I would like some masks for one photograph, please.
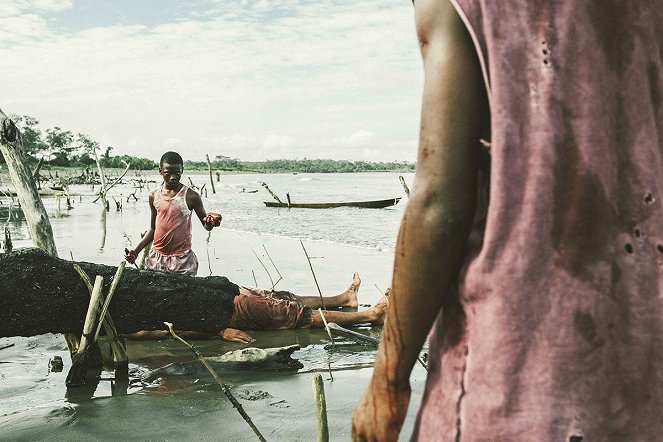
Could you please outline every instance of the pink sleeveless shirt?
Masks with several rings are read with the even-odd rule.
[[[169,199],[163,196],[161,187],[154,192],[154,206],[157,212],[153,244],[153,248],[160,254],[166,256],[182,256],[186,254],[191,250],[192,230],[192,222],[191,224],[192,211],[188,208],[186,200],[186,194],[189,188],[183,184],[181,189],[174,197]]]
[[[457,285],[447,294],[441,314],[431,335],[430,370],[413,438],[425,441],[553,441],[662,440],[663,432],[663,0],[451,0],[474,39],[489,95],[491,119],[491,158],[490,191],[485,222],[472,233],[469,250]]]

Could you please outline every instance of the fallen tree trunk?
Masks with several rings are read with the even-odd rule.
[[[8,254],[0,254],[0,337],[40,335],[44,333],[78,333],[82,330],[89,299],[88,289],[73,267],[75,263],[50,256],[41,250],[31,248],[17,250]],[[234,310],[233,299],[239,292],[238,286],[222,276],[196,277],[127,268],[111,302],[109,310],[119,333],[127,333],[143,330],[164,329],[163,321],[172,322],[177,329],[205,332],[217,332],[227,327]],[[75,262],[92,278],[99,275],[104,277],[104,293],[107,293],[117,267],[84,262]]]

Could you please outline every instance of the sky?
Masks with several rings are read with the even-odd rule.
[[[41,129],[56,127],[88,135],[102,146],[113,146],[112,155],[125,154],[157,160],[165,150],[177,150],[187,161],[222,155],[243,160],[323,158],[371,161],[415,161],[418,135],[423,72],[415,31],[413,6],[410,0],[87,0],[1,0],[0,5],[0,107],[6,114],[29,115],[39,120]]]

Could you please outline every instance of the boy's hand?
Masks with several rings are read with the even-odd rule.
[[[240,330],[231,328],[227,328],[218,334],[225,340],[236,342],[247,343],[253,342],[256,340],[246,333]]]
[[[131,264],[135,264],[135,262],[137,258],[137,253],[133,250],[129,250],[125,248],[125,259]]]
[[[209,212],[202,221],[206,223],[207,224],[211,224],[213,228],[214,227],[218,227],[220,224],[222,220],[222,215],[218,213],[213,212]]]

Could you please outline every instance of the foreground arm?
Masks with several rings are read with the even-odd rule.
[[[438,313],[450,282],[456,278],[472,222],[476,203],[477,155],[479,134],[484,125],[487,107],[480,69],[471,40],[463,24],[449,2],[436,0],[415,0],[417,29],[424,63],[425,79],[417,168],[413,188],[398,236],[389,309],[370,384],[353,417],[353,440],[396,441],[406,414],[410,396],[409,376],[424,341]]]

